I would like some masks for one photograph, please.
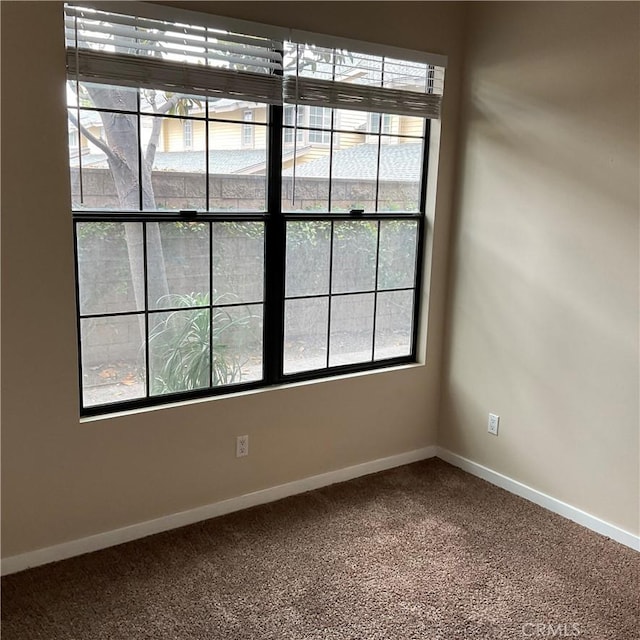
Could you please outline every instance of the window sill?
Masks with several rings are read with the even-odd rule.
[[[267,393],[314,385],[334,383],[338,381],[410,370],[426,366],[424,362],[416,362],[358,372],[341,374],[308,380],[287,382],[253,389],[224,394],[184,400],[146,407],[116,411],[94,416],[83,416],[78,421],[83,424],[123,417],[135,416],[153,412],[212,402],[216,402]]]

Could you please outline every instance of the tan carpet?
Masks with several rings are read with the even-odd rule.
[[[474,638],[525,638],[574,637],[594,639],[637,640],[640,636],[639,605],[640,554],[469,475],[437,459],[433,459],[334,486],[92,554],[8,576],[2,580],[2,640],[283,639],[353,639],[442,640]]]

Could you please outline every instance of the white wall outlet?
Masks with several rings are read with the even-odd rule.
[[[236,457],[243,457],[249,455],[249,435],[243,435],[241,436],[237,436],[236,443]]]
[[[500,419],[499,415],[494,414],[490,413],[488,420],[488,433],[498,436],[499,421]]]

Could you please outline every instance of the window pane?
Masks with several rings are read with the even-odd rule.
[[[205,223],[191,222],[172,222],[168,223],[147,223],[146,227],[147,245],[149,309],[154,309],[199,306],[205,298],[208,304],[210,283],[209,238],[209,225]]]
[[[210,309],[204,308],[149,314],[149,361],[150,395],[157,395],[184,391],[208,387],[210,383]],[[208,296],[203,302],[208,302]]]
[[[206,209],[206,165],[203,122],[192,121],[192,148],[201,150],[186,150],[184,142],[184,123],[181,119],[144,116],[141,120],[141,134],[143,173],[143,208],[149,210]],[[147,151],[155,145],[157,149],[153,155],[153,163]],[[149,174],[152,179],[149,186]]]
[[[381,86],[382,76],[382,57],[356,52],[336,50],[335,55],[336,64],[335,73],[335,77],[336,81],[367,85],[377,87]]]
[[[263,352],[263,305],[242,305],[234,307],[218,307],[213,309],[212,331],[213,339],[213,350],[212,373],[214,386],[241,383],[261,380],[263,376],[262,356]]]
[[[387,138],[388,143],[382,144],[380,150],[380,179],[378,199],[378,211],[418,212],[419,208],[423,145],[421,140],[416,140],[408,138]]]
[[[423,93],[427,90],[428,65],[417,62],[385,58],[384,63],[384,77],[383,86],[388,88],[412,91]]]
[[[408,136],[424,136],[424,131],[425,119],[421,117],[411,116],[403,116],[399,118],[397,134],[401,135]]]
[[[138,147],[138,135],[137,116],[128,114],[70,109],[68,113],[70,134],[80,128],[80,147],[70,154],[70,165],[72,190],[75,196],[73,203],[74,208],[105,208],[111,210],[139,210],[140,204],[139,192]],[[114,176],[108,163],[105,150],[117,148],[121,170]],[[82,200],[80,200],[80,175],[82,180]]]
[[[283,144],[282,165],[282,210],[289,212],[309,212],[328,211],[329,203],[329,147],[321,149],[313,149],[308,145],[298,142],[296,146],[294,156],[294,145],[285,143]],[[305,135],[311,132],[305,131]]]
[[[364,138],[363,133],[370,131],[370,114],[365,111],[361,111],[346,109],[334,109],[334,128],[342,131],[346,131],[349,133],[340,133],[336,143],[337,147],[344,148],[364,142]]]
[[[414,290],[406,291],[382,292],[378,294],[376,313],[375,360],[397,357],[407,356],[411,353],[413,318],[413,310]]]
[[[333,62],[338,59],[341,53],[334,57],[334,49],[312,45],[298,44],[290,42],[285,42],[284,47],[284,65],[285,74],[290,75],[295,75],[297,71],[300,76],[305,76],[319,78],[325,80],[333,80],[334,68]]]
[[[196,118],[205,118],[206,114],[207,102],[206,98],[201,96],[181,94],[160,90],[140,88],[140,111],[143,113],[166,113],[174,115],[185,116]]]
[[[131,111],[135,112],[137,108],[138,89],[130,87],[119,86],[108,84],[81,82],[77,85],[75,81],[67,81],[67,102],[68,106],[92,107],[117,111]]]
[[[217,222],[212,224],[213,242],[213,304],[231,304],[243,302],[261,302],[264,298],[264,224],[260,222]]]
[[[77,111],[73,110],[68,110],[68,116],[67,127],[69,151],[70,184],[71,190],[71,203],[73,211],[74,210],[82,207],[82,200],[80,180],[80,167],[82,150],[81,143],[82,138],[77,125]]]
[[[368,115],[367,130],[372,133],[377,134],[381,133],[384,134],[390,134],[394,132],[394,125],[396,125],[401,116],[392,116],[391,114],[369,113]],[[370,141],[377,143],[377,140],[373,135]]]
[[[209,126],[209,180],[210,198],[209,209],[215,211],[266,211],[266,170],[267,162],[266,141],[267,127],[261,125],[223,122],[212,122]],[[243,131],[248,127],[253,127],[253,146],[244,146],[243,141]],[[239,120],[243,119],[240,112]]]
[[[334,366],[372,361],[373,333],[374,294],[359,294],[333,297],[331,304],[331,326],[329,356],[329,365]]]
[[[83,393],[83,406],[87,407],[145,397],[145,356],[143,336],[144,332],[144,319],[142,315],[114,316],[104,318],[90,318],[81,320],[82,385]]]
[[[329,292],[329,279],[331,228],[331,222],[311,221],[309,222],[287,222],[286,276],[286,293],[287,297],[310,295],[325,294]]]
[[[209,110],[209,117],[215,120],[248,121],[259,123],[266,123],[268,120],[268,104],[236,100],[225,98],[211,99],[208,104]],[[262,142],[262,146],[266,146],[266,139]],[[252,115],[248,118],[247,113]]]
[[[328,320],[328,297],[310,298],[294,300],[287,300],[285,304],[284,364],[284,373],[289,374],[297,372],[324,368],[328,365],[326,359]]]
[[[312,130],[308,132],[309,142],[319,144],[330,144],[331,138],[331,134],[329,130],[331,127],[331,119],[332,111],[330,108],[326,108],[315,106],[309,106],[309,114],[308,127],[321,130]]]
[[[142,225],[138,223],[82,222],[77,224],[78,277],[80,315],[111,313],[119,313],[144,309],[144,266]]]
[[[353,209],[362,209],[366,212],[375,212],[376,184],[378,153],[378,144],[375,142],[334,149],[332,164],[332,189],[331,196],[332,202],[331,211],[347,212]]]
[[[294,136],[298,143],[304,142],[306,133],[303,129],[297,128],[305,126],[308,111],[306,106],[292,105],[285,105],[283,109],[283,123],[284,127],[283,134],[283,148],[289,150],[293,146]]]
[[[378,223],[372,221],[334,222],[332,281],[332,293],[367,291],[375,289],[376,252]]]
[[[378,271],[378,289],[408,288],[414,286],[415,280],[417,240],[417,233],[418,225],[416,221],[389,220],[380,222],[379,262]]]

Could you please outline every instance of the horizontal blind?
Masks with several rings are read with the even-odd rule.
[[[281,43],[267,38],[230,32],[206,27],[106,12],[87,7],[65,5],[65,26],[68,71],[79,80],[163,89],[191,94],[210,95],[278,104],[282,102],[281,79],[282,64]]]
[[[321,106],[372,112],[382,112],[439,119],[444,85],[444,67],[431,64],[404,60],[334,48],[320,47],[310,44],[288,42],[285,47],[284,70],[284,101],[293,104]]]

